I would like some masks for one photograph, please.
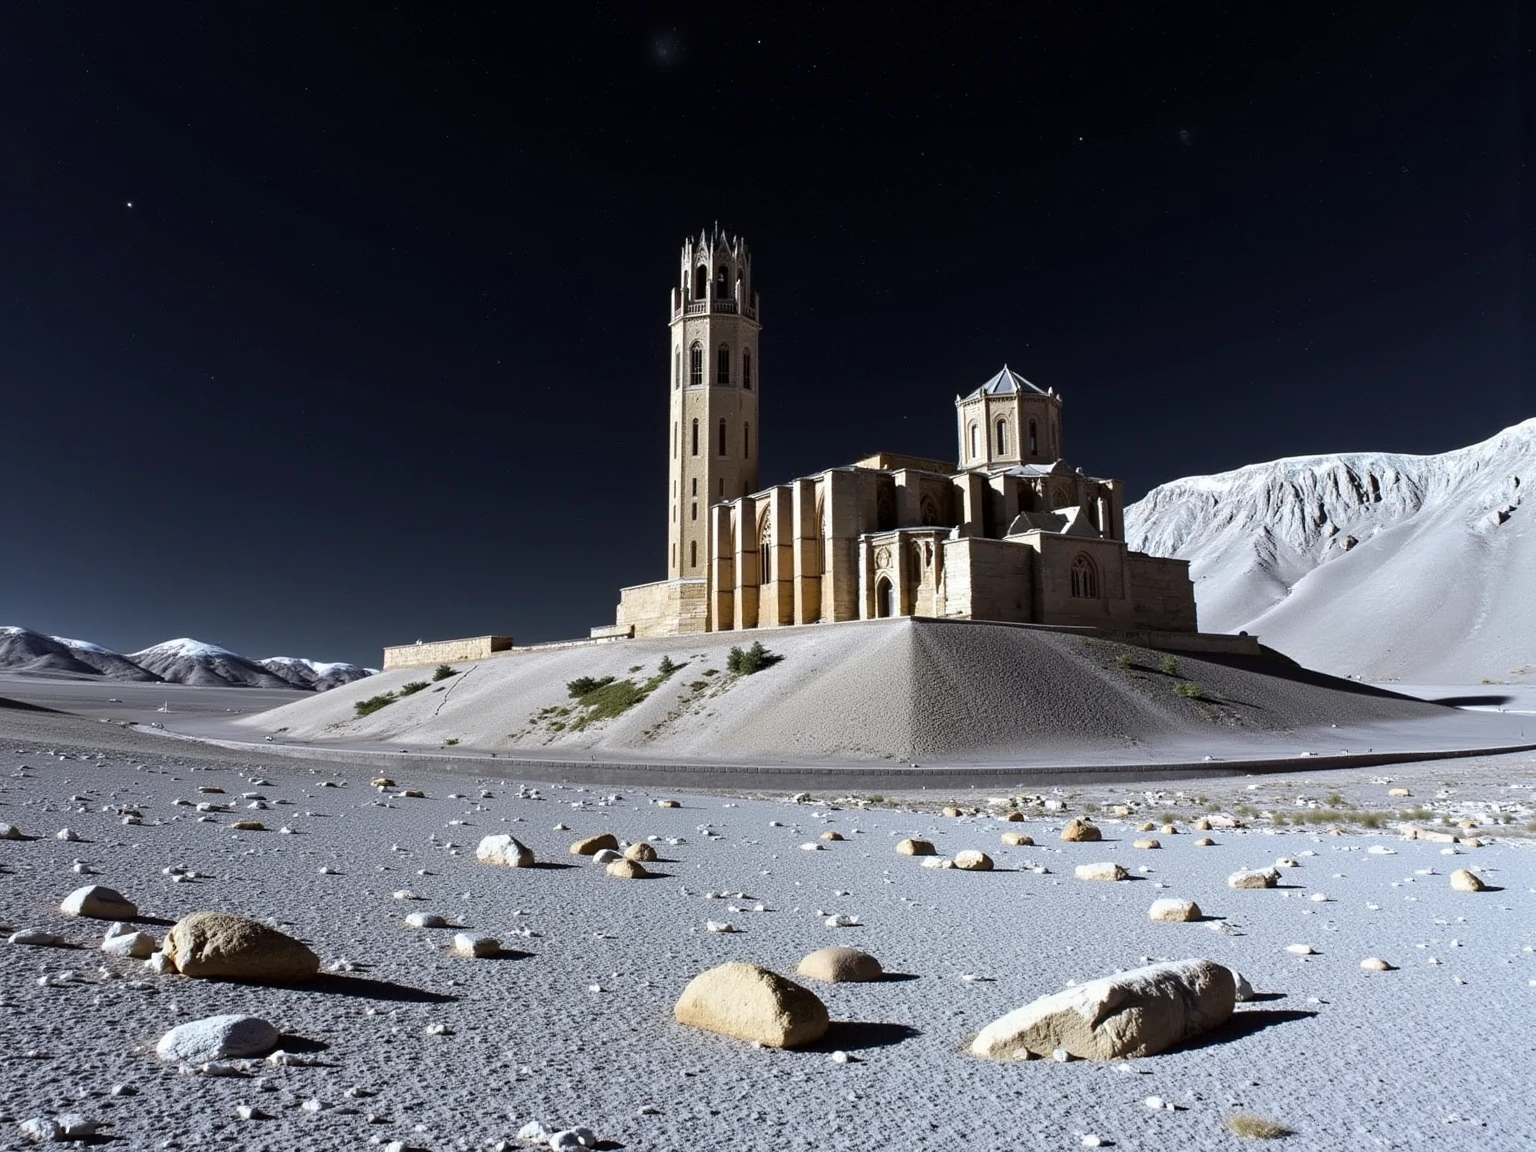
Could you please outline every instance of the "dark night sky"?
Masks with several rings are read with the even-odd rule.
[[[1523,288],[1533,260],[1526,177],[1536,60],[1517,5],[986,7],[828,9],[774,4],[485,6],[228,3],[213,5],[5,4],[0,21],[0,620],[128,649],[186,634],[247,652],[377,662],[381,644],[503,630],[531,643],[610,622],[619,586],[664,576],[668,291],[683,237],[715,222],[748,238],[762,300],[762,480],[775,483],[880,449],[954,457],[953,400],[1007,364],[1064,394],[1068,460],[1142,494],[1154,483],[1285,455],[1363,449],[1437,452],[1476,441],[1536,412],[1536,389],[1521,347],[1534,316]]]

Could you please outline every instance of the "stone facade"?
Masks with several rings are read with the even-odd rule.
[[[670,299],[668,580],[622,590],[616,624],[593,632],[642,636],[760,628],[903,615],[1178,633],[1198,628],[1187,563],[1132,553],[1124,543],[1123,488],[1119,481],[1092,477],[1063,461],[1062,397],[1052,389],[1041,389],[1007,368],[955,402],[959,464],[887,453],[764,489],[758,488],[759,304],[746,242],[717,232],[686,241]]]
[[[386,647],[382,667],[385,671],[397,668],[420,666],[435,666],[439,664],[483,660],[495,654],[509,652],[513,647],[513,638],[506,636],[480,636],[454,640],[426,642]]]

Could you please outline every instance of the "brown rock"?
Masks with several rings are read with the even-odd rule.
[[[192,977],[283,983],[303,981],[316,975],[319,965],[318,956],[303,943],[270,926],[248,918],[221,912],[196,912],[181,919],[169,932],[161,949],[183,974]]]
[[[1465,892],[1480,892],[1486,890],[1486,885],[1478,875],[1467,869],[1458,869],[1450,874],[1450,885],[1453,890]]]
[[[656,800],[656,806],[660,808],[673,809],[681,807],[679,801],[668,799]]]
[[[870,982],[882,980],[884,976],[883,968],[875,957],[857,949],[842,947],[827,947],[808,954],[801,962],[796,970],[798,975],[825,982]]]
[[[936,854],[936,849],[933,843],[925,840],[917,839],[904,839],[896,845],[895,850],[897,854],[908,856],[931,856]]]
[[[651,873],[640,863],[632,859],[622,858],[608,863],[604,871],[608,876],[621,879],[637,879],[650,877]]]
[[[626,858],[632,861],[643,863],[655,861],[658,855],[650,843],[642,841],[630,845],[623,853]]]
[[[1087,821],[1075,817],[1063,829],[1060,835],[1061,840],[1065,842],[1098,842],[1102,840],[1102,835],[1098,827]]]
[[[994,862],[987,854],[978,850],[971,849],[958,852],[953,856],[953,864],[956,869],[965,870],[986,871],[993,870]]]
[[[251,820],[240,820],[232,823],[229,827],[233,830],[250,831],[266,831],[265,825],[259,821]]]
[[[1013,846],[1034,846],[1033,838],[1026,834],[1013,832],[1009,832],[1001,835],[1001,841],[1004,845]]]
[[[942,809],[942,815],[948,818],[958,818],[963,814],[960,808],[952,806],[947,806]]]
[[[830,1023],[826,1007],[813,992],[764,968],[749,963],[731,962],[699,974],[686,986],[673,1011],[678,1023],[777,1048],[791,1048],[814,1043],[825,1034]]]
[[[1162,848],[1159,840],[1150,838],[1142,838],[1134,841],[1132,847],[1138,849],[1145,849],[1149,850]]]
[[[1008,822],[1022,822],[1026,819],[1022,812],[1015,809],[1007,812],[1003,819]]]
[[[604,833],[579,840],[571,845],[569,850],[570,854],[591,856],[604,849],[616,851],[620,848],[616,836],[611,833]]]
[[[838,832],[834,830],[827,830],[820,834],[820,839],[829,842],[834,842],[843,841],[844,837]]]
[[[1204,847],[1215,846],[1215,842],[1211,839],[1207,837],[1202,837],[1193,842],[1193,846],[1198,847]]]

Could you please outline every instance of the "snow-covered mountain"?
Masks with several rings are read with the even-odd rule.
[[[1536,479],[1536,418],[1469,447],[1434,456],[1364,453],[1282,459],[1213,476],[1183,478],[1160,486],[1126,509],[1126,536],[1132,549],[1190,560],[1202,631],[1247,631],[1305,664],[1338,675],[1460,683],[1536,676],[1536,502],[1524,503]]]
[[[172,640],[126,656],[89,642],[50,636],[23,627],[5,626],[0,627],[0,669],[45,674],[151,682],[164,681],[202,686],[249,686],[271,688],[294,687],[321,691],[371,675],[373,670],[346,663],[327,663],[283,656],[257,662],[219,646],[186,638]]]
[[[259,665],[296,687],[323,691],[367,677],[375,671],[351,663],[341,662],[322,662],[292,657],[271,657],[256,661]]]

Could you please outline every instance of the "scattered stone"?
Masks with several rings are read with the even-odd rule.
[[[658,855],[653,846],[647,842],[641,841],[629,846],[623,853],[626,859],[641,863],[657,861]]]
[[[478,933],[460,932],[454,936],[452,947],[454,953],[461,956],[473,958],[482,958],[497,955],[501,950],[501,945],[498,939],[490,935]]]
[[[1138,826],[1137,831],[1143,833],[1156,831],[1157,827],[1153,822],[1143,822]]]
[[[799,964],[796,974],[820,981],[833,983],[846,982],[871,982],[883,980],[884,975],[883,969],[876,957],[857,949],[842,947],[826,947],[808,954]]]
[[[618,851],[605,848],[591,855],[590,859],[596,864],[605,866],[614,862],[626,859],[624,855]]]
[[[835,914],[825,917],[824,926],[834,928],[859,926],[860,920],[858,916],[849,914]]]
[[[922,861],[921,867],[931,869],[953,869],[955,866],[953,860],[948,857],[934,855],[926,858]]]
[[[1193,847],[1206,847],[1215,846],[1215,841],[1207,837],[1202,837],[1193,842]]]
[[[1301,867],[1300,862],[1290,857],[1279,857],[1275,862],[1274,867],[1291,869]]]
[[[245,831],[267,831],[266,827],[262,822],[254,820],[239,820],[234,822],[229,826],[232,830]]]
[[[160,975],[173,973],[177,970],[174,961],[162,951],[154,953],[144,961],[144,967],[154,974]]]
[[[1375,957],[1370,957],[1361,961],[1360,967],[1364,970],[1382,972],[1394,970],[1394,966],[1383,959]]]
[[[79,842],[81,838],[69,828],[64,828],[55,833],[55,838],[61,841],[72,842]]]
[[[1454,890],[1464,892],[1480,892],[1485,890],[1487,886],[1478,875],[1467,869],[1457,869],[1450,874],[1450,887]]]
[[[958,818],[964,814],[960,808],[952,806],[947,806],[942,809],[942,815],[947,818]]]
[[[399,793],[401,798],[425,798],[425,791],[418,789],[405,789]],[[321,786],[326,786],[323,782]]]
[[[1079,818],[1073,818],[1063,829],[1060,835],[1061,840],[1065,842],[1098,842],[1102,840],[1101,830],[1095,825]]]
[[[509,834],[485,836],[480,842],[476,851],[476,858],[481,861],[492,864],[518,868],[532,867],[535,862],[534,852]]]
[[[197,912],[182,918],[167,934],[162,951],[182,974],[192,977],[283,983],[307,980],[318,974],[319,957],[303,943],[270,926],[248,918],[221,912]]]
[[[819,838],[824,841],[831,842],[840,842],[845,839],[840,832],[833,830],[828,830],[821,833]]]
[[[1012,832],[1002,833],[1000,838],[1002,843],[1007,846],[1034,846],[1034,842],[1031,836],[1023,833]]]
[[[669,799],[662,799],[655,802],[658,808],[671,809],[679,808],[681,806],[678,801]]]
[[[825,1034],[830,1023],[826,1007],[813,992],[762,967],[734,961],[709,970],[692,979],[675,1005],[674,1016],[679,1023],[775,1048],[791,1048],[813,1043]]]
[[[619,847],[619,843],[615,835],[611,833],[604,833],[579,840],[571,845],[569,850],[570,854],[591,856],[601,850],[606,849],[617,851]]]
[[[1402,787],[1395,787],[1388,790],[1387,795],[1394,798],[1407,797],[1412,795],[1409,789]]]
[[[1197,819],[1193,826],[1198,831],[1209,831],[1212,827],[1210,820],[1204,817]]]
[[[993,870],[994,864],[992,858],[980,850],[968,849],[956,853],[952,859],[954,867],[961,870],[988,871]]]
[[[1164,898],[1153,901],[1149,911],[1149,920],[1165,922],[1189,922],[1200,921],[1202,914],[1200,908],[1194,901],[1172,898]]]
[[[24,838],[23,834],[17,826],[7,823],[0,823],[0,840],[20,840]]]
[[[1291,954],[1303,956],[1312,955],[1316,954],[1315,949],[1309,944],[1299,943],[1295,944],[1287,945],[1285,950]]]
[[[629,880],[646,878],[652,875],[642,864],[634,860],[621,857],[606,864],[605,872],[610,877]]]
[[[64,938],[42,929],[32,928],[19,930],[11,935],[8,939],[10,944],[42,946],[59,946],[66,943]]]
[[[146,959],[155,953],[159,943],[152,934],[142,931],[133,931],[124,934],[110,935],[102,942],[101,951],[110,955],[126,958],[139,959]]]
[[[1134,841],[1132,846],[1136,849],[1150,850],[1161,849],[1161,844],[1159,840],[1152,838],[1142,838]]]
[[[1244,975],[1234,970],[1233,974],[1236,986],[1236,1001],[1241,1002],[1249,1002],[1255,999],[1257,994],[1251,984]]]
[[[1015,809],[1009,811],[1004,815],[1003,819],[1008,822],[1023,822],[1026,816],[1020,811]]]
[[[1259,869],[1241,870],[1229,875],[1227,883],[1231,889],[1250,889],[1273,888],[1277,886],[1279,879],[1279,873],[1273,866]]]
[[[410,913],[405,918],[406,925],[413,928],[422,929],[441,928],[448,927],[448,923],[444,917],[438,914],[425,912]]]
[[[19,1126],[23,1135],[36,1142],[64,1141],[64,1126],[52,1118],[42,1117],[35,1117],[22,1122]]]
[[[1047,1056],[1060,1049],[1075,1058],[1101,1060],[1152,1055],[1228,1021],[1235,1005],[1235,981],[1231,970],[1204,958],[1157,964],[1078,985],[1037,1000],[985,1026],[969,1047],[972,1054],[987,1059],[1016,1060]]]
[[[162,1060],[193,1064],[227,1059],[260,1056],[274,1048],[280,1036],[278,1029],[259,1017],[237,1014],[225,1014],[201,1019],[177,1026],[164,1034],[156,1046],[156,1053]]]
[[[898,842],[895,848],[896,853],[905,856],[932,856],[936,854],[936,849],[933,843],[925,840],[908,838]]]
[[[1098,862],[1079,865],[1074,868],[1074,875],[1077,879],[1099,881],[1121,881],[1126,879],[1129,874],[1126,869],[1116,863],[1110,862]]]

